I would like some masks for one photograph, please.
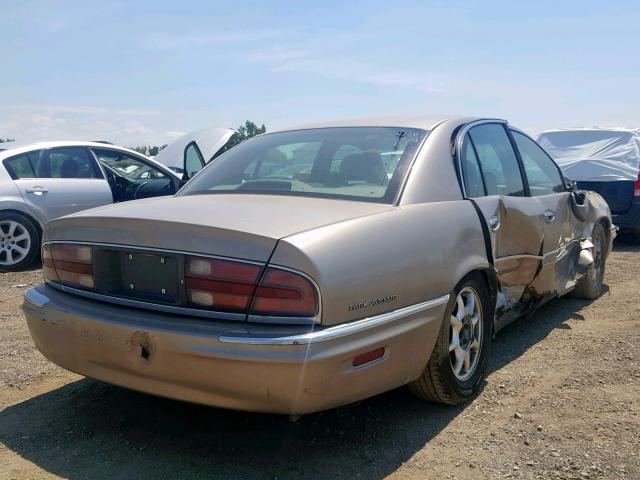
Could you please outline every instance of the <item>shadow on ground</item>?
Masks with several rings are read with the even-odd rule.
[[[620,234],[615,240],[613,250],[619,252],[640,252],[640,236],[636,235],[626,234]]]
[[[285,417],[228,411],[158,398],[83,379],[9,407],[0,413],[0,439],[8,448],[47,471],[69,479],[100,478],[299,478],[380,478],[392,472],[430,441],[466,407],[447,407],[416,400],[403,388],[373,398],[356,405],[304,417],[293,424]],[[530,320],[516,322],[501,332],[495,340],[488,367],[490,373],[512,361],[557,328],[570,328],[567,319],[581,319],[579,312],[588,302],[573,299],[551,301]]]

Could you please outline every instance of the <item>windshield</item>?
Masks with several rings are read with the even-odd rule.
[[[179,195],[230,193],[272,194],[338,198],[387,203],[393,202],[409,165],[427,131],[418,129],[389,127],[344,127],[340,128],[325,128],[291,131],[263,135],[247,141],[231,149],[206,167],[180,191]]]

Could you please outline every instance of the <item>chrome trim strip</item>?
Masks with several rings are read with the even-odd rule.
[[[305,325],[320,324],[320,316],[312,317],[297,317],[257,315],[247,315],[247,322],[258,323],[276,324],[299,325]]]
[[[237,321],[245,322],[246,314],[208,311],[167,305],[157,304],[118,297],[109,296],[65,286],[46,280],[46,284],[60,291],[73,294],[90,299],[122,306],[126,306],[157,311],[165,313],[173,313],[186,316],[207,318],[211,319]]]
[[[495,262],[514,260],[521,258],[525,258],[541,260],[543,261],[548,258],[556,256],[570,248],[573,243],[580,241],[580,238],[575,238],[556,249],[552,251],[548,252],[543,255],[525,254],[519,254],[500,257],[495,259]]]
[[[423,302],[405,307],[382,314],[304,334],[285,336],[253,336],[226,334],[221,335],[217,338],[220,342],[253,345],[308,345],[332,340],[364,331],[390,323],[410,315],[424,311],[447,303],[449,299],[449,294]]]
[[[500,257],[495,259],[495,262],[505,261],[512,260],[516,260],[522,258],[542,260],[544,256],[535,255],[531,254],[518,254],[516,255],[512,255]],[[549,253],[553,253],[554,252],[549,252]]]
[[[24,294],[24,299],[30,303],[40,308],[44,306],[49,300],[49,298],[37,291],[36,287],[29,288]]]

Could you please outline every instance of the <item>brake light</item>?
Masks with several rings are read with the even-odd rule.
[[[634,197],[640,197],[640,173],[638,174],[638,178],[636,181],[634,185]]]
[[[65,285],[86,289],[91,289],[95,288],[92,263],[92,248],[84,245],[62,244],[53,244],[43,246],[42,252],[43,268],[45,279]]]
[[[253,305],[250,313],[257,315],[280,316],[295,316],[314,317],[318,310],[318,301],[316,289],[309,279],[299,274],[275,268],[269,267],[265,272],[259,286],[256,290]]]
[[[239,261],[193,256],[186,256],[184,283],[187,305],[208,310],[274,317],[315,317],[319,310],[319,293],[311,280],[301,274],[284,269]],[[96,280],[94,274],[93,259],[96,255],[92,246],[73,244],[52,243],[43,246],[42,253],[44,278],[48,281],[75,288],[96,291]],[[108,284],[114,283],[122,287],[129,286],[128,294],[134,296],[137,292],[128,278],[123,278],[128,272],[124,269],[118,268],[117,264],[110,267],[115,269],[114,278],[103,280]],[[99,256],[100,261],[104,258],[118,258]],[[144,285],[140,292],[145,293]]]
[[[187,264],[186,283],[188,302],[194,305],[222,311],[245,313],[252,297],[261,270],[261,266],[245,263],[199,257],[187,257]]]
[[[318,310],[318,296],[315,286],[305,277],[296,273],[268,266],[259,282],[262,266],[242,262],[200,257],[187,257],[186,284],[188,302],[192,305],[218,311],[245,313],[249,310],[251,315],[272,316],[299,316],[312,317],[316,315]]]

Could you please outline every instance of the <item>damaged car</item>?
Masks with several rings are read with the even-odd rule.
[[[557,165],[535,141],[503,120],[459,117],[423,118],[380,118],[324,123],[264,134],[246,141],[217,157],[173,197],[103,207],[56,219],[45,227],[43,251],[45,284],[26,290],[23,307],[34,342],[46,358],[68,370],[138,391],[225,408],[287,414],[303,414],[345,405],[406,384],[419,398],[450,404],[463,403],[481,388],[493,334],[519,316],[528,314],[550,299],[570,293],[592,300],[601,294],[605,264],[615,233],[607,203],[596,193],[576,190],[563,176]]]

